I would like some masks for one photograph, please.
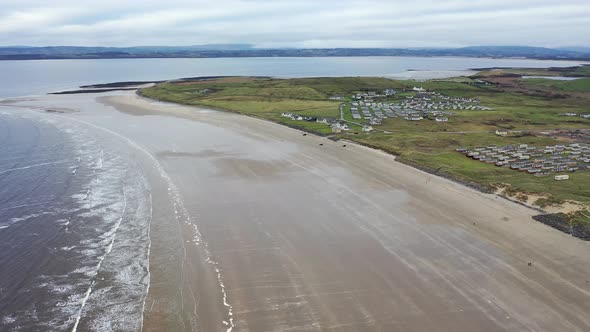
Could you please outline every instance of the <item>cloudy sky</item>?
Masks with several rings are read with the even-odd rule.
[[[35,45],[129,46],[142,45],[193,45],[217,43],[248,43],[260,47],[454,47],[478,45],[590,46],[590,0],[397,0],[299,0],[295,1],[279,0],[168,0],[164,1],[142,0],[0,0],[0,45]]]

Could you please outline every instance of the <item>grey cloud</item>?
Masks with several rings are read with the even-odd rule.
[[[590,45],[590,3],[586,0],[549,1],[545,0],[499,0],[495,1],[471,0],[438,1],[430,0],[398,1],[377,0],[361,1],[348,0],[300,1],[223,0],[211,1],[198,1],[180,0],[128,2],[119,0],[87,1],[60,0],[51,2],[26,0],[3,0],[0,15],[0,45],[95,45],[116,46],[145,45],[191,45],[209,43],[251,43],[261,47],[291,46],[296,47],[397,47],[491,45],[522,45],[545,46]]]

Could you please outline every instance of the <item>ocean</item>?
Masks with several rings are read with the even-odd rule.
[[[93,319],[85,323],[85,330],[139,330],[143,300],[148,283],[147,258],[150,211],[147,183],[142,174],[124,150],[119,150],[112,137],[92,128],[63,117],[47,116],[38,112],[2,107],[0,113],[0,324],[2,331],[72,331],[77,329],[80,317],[92,315]]]

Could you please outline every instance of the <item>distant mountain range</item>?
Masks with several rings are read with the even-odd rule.
[[[211,44],[209,45],[183,46],[148,46],[126,47],[96,47],[62,46],[33,47],[27,46],[12,46],[0,47],[0,60],[66,59],[135,58],[208,58],[231,57],[320,57],[343,56],[451,56],[508,58],[512,57],[563,60],[577,60],[590,61],[590,47],[571,47],[555,49],[551,48],[520,46],[477,46],[458,48],[317,48],[309,49],[287,48],[274,48],[270,49],[256,48],[247,44]]]
[[[572,51],[584,53],[590,53],[590,47],[574,46],[570,46],[572,47],[564,47],[556,48],[559,50]]]

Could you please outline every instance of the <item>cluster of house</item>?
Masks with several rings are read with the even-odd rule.
[[[384,98],[393,96],[396,92],[394,89],[387,89],[381,92],[370,91],[358,93],[352,95],[352,99],[357,100],[361,100],[372,101],[373,98]]]
[[[283,112],[280,116],[293,120],[298,121],[302,121],[315,122],[325,124],[331,127],[333,133],[338,133],[350,130],[350,128],[346,122],[332,118],[326,118],[306,116],[302,116],[295,113]],[[362,131],[369,132],[373,130],[372,126],[368,125],[363,125]]]
[[[448,117],[453,115],[453,113],[449,111],[442,110],[422,109],[397,105],[393,107],[400,116],[409,121],[419,121],[424,119],[433,118],[438,122],[448,122]]]
[[[431,91],[427,91],[420,87],[414,87],[413,91],[417,92],[415,96],[409,96],[403,101],[395,103],[375,103],[364,101],[353,103],[351,110],[353,118],[357,119],[361,119],[361,113],[367,119],[373,117],[371,110],[377,118],[382,119],[385,117],[400,117],[409,121],[419,121],[425,119],[432,119],[438,122],[447,122],[453,114],[450,110],[477,110],[479,111],[492,110],[492,108],[480,105],[479,100],[474,98],[452,97]]]
[[[373,118],[382,119],[388,117],[392,118],[396,116],[393,110],[389,104],[385,103],[359,101],[357,102],[352,102],[351,107],[351,112],[353,119],[362,119],[363,117],[368,120]]]
[[[345,123],[337,121],[335,121],[329,124],[332,130],[332,132],[338,133],[343,131],[347,131],[350,130],[349,126]]]
[[[480,100],[476,98],[461,97],[457,97],[447,96],[443,94],[439,93],[435,91],[425,91],[427,92],[422,92],[419,97],[430,99],[434,99],[434,98],[453,103],[480,103]]]
[[[349,126],[344,122],[335,120],[329,124],[332,130],[332,132],[337,133],[350,130]],[[362,131],[365,132],[369,132],[373,131],[373,127],[369,124],[365,124],[364,126],[363,124]]]
[[[420,92],[415,95],[417,96],[406,96],[407,100],[398,103],[399,106],[405,108],[410,108],[418,110],[444,110],[448,111],[453,110],[469,110],[482,111],[493,110],[493,108],[480,105],[480,101],[476,98],[454,97],[446,96],[436,92],[429,91],[427,92]]]
[[[573,112],[568,112],[561,114],[564,116],[573,117],[577,117],[577,116],[581,117],[585,119],[590,119],[590,114],[585,114],[587,113],[582,114],[578,114]]]
[[[290,118],[288,119],[299,121],[319,122],[324,121],[328,121],[328,119],[324,119],[315,117],[307,116],[302,116],[298,114],[294,113],[290,113],[284,112],[280,115],[283,117]]]
[[[541,147],[530,146],[526,144],[514,145],[509,145],[500,147],[493,145],[471,149],[463,148],[458,148],[457,151],[464,154],[470,158],[501,167],[506,167],[538,176],[550,175],[551,173],[570,172],[575,172],[579,170],[587,170],[590,166],[590,145],[581,143],[573,143],[568,145],[557,145]],[[556,180],[568,179],[562,176],[556,176]]]
[[[339,133],[343,131],[347,131],[350,130],[349,126],[344,122],[335,120],[329,124],[333,133]],[[365,124],[364,126],[363,124],[362,131],[365,132],[369,132],[373,131],[373,127],[369,124]]]
[[[384,118],[395,118],[400,117],[412,121],[418,121],[430,117],[434,118],[438,122],[448,122],[448,116],[453,114],[451,112],[440,110],[418,110],[410,108],[404,108],[398,105],[389,103],[384,103],[360,101],[351,103],[351,112],[353,119],[357,120],[364,119],[368,120],[371,125],[379,125]]]

